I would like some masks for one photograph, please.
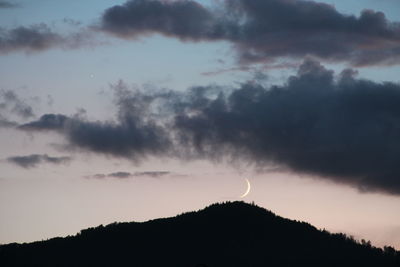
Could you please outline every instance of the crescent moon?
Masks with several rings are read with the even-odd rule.
[[[242,198],[246,197],[249,193],[251,189],[251,185],[248,179],[247,178],[245,179],[247,183],[247,189],[244,194],[243,194],[239,197]]]

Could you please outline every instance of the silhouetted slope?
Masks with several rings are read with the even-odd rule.
[[[135,266],[139,267],[154,266],[188,267],[193,266],[223,267],[244,266],[338,266],[342,267],[351,266],[400,266],[399,253],[389,248],[384,251],[366,244],[360,244],[342,234],[331,234],[325,231],[320,231],[308,224],[285,219],[261,208],[241,202],[232,203],[215,204],[197,212],[186,213],[172,218],[159,219],[141,223],[117,223],[84,230],[76,236],[26,244],[12,244],[0,246],[0,266]]]

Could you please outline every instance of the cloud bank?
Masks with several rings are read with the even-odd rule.
[[[363,66],[381,64],[398,64],[400,60],[400,22],[389,22],[383,13],[365,9],[358,17],[340,13],[331,5],[312,1],[290,0],[232,0],[220,1],[221,5],[213,8],[206,7],[197,2],[189,0],[168,1],[154,0],[130,0],[124,4],[114,6],[106,10],[101,19],[100,29],[115,36],[128,39],[150,34],[157,33],[187,41],[227,41],[231,43],[238,53],[239,62],[245,64],[258,62],[269,63],[281,58],[303,58],[307,56],[314,56],[322,60],[342,62],[347,62],[355,66]]]
[[[51,114],[44,115],[38,120],[19,126],[26,131],[56,131],[64,136],[71,147],[93,152],[139,160],[149,156],[173,157],[183,159],[242,160],[259,167],[278,166],[294,172],[310,174],[355,186],[364,191],[383,191],[395,194],[400,194],[400,168],[398,162],[400,151],[400,85],[395,83],[380,83],[355,78],[355,70],[348,69],[337,75],[315,61],[307,60],[300,67],[297,74],[288,78],[285,84],[267,87],[252,81],[230,89],[208,86],[190,88],[186,93],[162,90],[153,93],[127,90],[121,83],[117,92],[118,119],[114,122],[88,121],[79,117]]]
[[[29,168],[36,167],[40,164],[43,163],[60,164],[65,164],[72,160],[71,159],[70,157],[55,157],[49,156],[46,154],[41,155],[39,154],[30,154],[32,155],[22,156],[15,156],[7,158],[7,162],[8,161],[17,165],[20,167],[25,168]]]
[[[330,5],[313,1],[295,0],[233,0],[215,1],[213,7],[205,6],[200,3],[190,0],[165,1],[161,0],[129,0],[123,4],[113,6],[105,10],[99,19],[98,24],[79,29],[74,34],[66,35],[54,32],[49,26],[43,23],[26,27],[22,26],[12,29],[0,29],[0,53],[8,53],[17,51],[36,52],[54,48],[77,48],[89,45],[96,45],[95,34],[100,31],[119,38],[134,39],[156,33],[184,41],[199,42],[224,41],[230,43],[237,54],[237,62],[243,66],[254,63],[278,64],[283,60],[301,60],[311,56],[324,61],[348,63],[353,66],[392,65],[400,63],[400,22],[391,22],[386,18],[384,13],[371,10],[363,10],[359,16],[343,14]],[[68,19],[64,21],[76,27],[80,24]],[[2,2],[6,7],[8,2],[4,1]]]

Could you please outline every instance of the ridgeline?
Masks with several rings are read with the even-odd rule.
[[[145,222],[116,223],[83,230],[77,235],[26,244],[9,244],[0,246],[0,266],[66,266],[70,267],[81,266],[95,266],[176,267],[242,267],[269,266],[273,267],[294,266],[342,267],[369,266],[383,267],[390,266],[400,266],[400,253],[389,246],[382,249],[371,246],[369,242],[359,242],[343,234],[335,234],[319,230],[307,223],[282,218],[260,207],[242,202],[227,202],[229,203],[214,204],[200,211],[181,214],[176,217],[152,220]]]

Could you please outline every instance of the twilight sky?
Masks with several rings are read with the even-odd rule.
[[[84,228],[119,221],[141,221],[198,209],[217,201],[237,200],[246,188],[245,177],[250,180],[253,188],[244,201],[252,201],[282,216],[307,222],[334,232],[338,231],[369,240],[376,246],[391,245],[400,249],[400,175],[400,2],[396,0],[226,0],[193,1],[151,0],[112,1],[106,0],[74,1],[52,0],[0,0],[0,243],[25,242],[73,234]]]

